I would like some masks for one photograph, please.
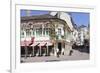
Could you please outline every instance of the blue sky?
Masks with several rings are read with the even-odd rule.
[[[90,22],[90,14],[88,13],[76,12],[68,12],[70,13],[75,24],[79,25],[77,26],[83,25],[88,26],[88,25]]]
[[[31,10],[31,11],[30,15],[34,15],[32,16],[37,15],[48,14],[50,12],[46,11],[41,11],[37,10],[39,11],[35,10]],[[21,16],[26,16],[26,10],[21,10]]]
[[[88,25],[90,21],[90,17],[89,13],[77,12],[68,12],[71,16],[75,24],[79,26],[82,25],[88,26]],[[33,15],[38,15],[47,14],[50,12],[48,11],[41,11],[37,10],[39,11],[33,10],[32,9],[30,15],[35,16]],[[21,10],[21,16],[26,16],[26,10]]]

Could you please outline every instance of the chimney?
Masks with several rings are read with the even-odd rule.
[[[26,10],[26,16],[31,16],[31,10]]]
[[[57,12],[57,17],[60,18],[60,16],[61,12],[59,12],[61,11]]]

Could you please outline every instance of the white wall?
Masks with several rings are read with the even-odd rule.
[[[59,17],[57,17],[65,21],[72,31],[73,29],[73,27],[70,16],[69,14],[62,11],[63,12],[59,12]],[[50,12],[50,15],[55,16],[57,13],[58,12]]]
[[[65,21],[70,28],[72,30],[73,30],[73,26],[71,20],[70,15],[64,12],[60,12],[60,19],[66,20]]]

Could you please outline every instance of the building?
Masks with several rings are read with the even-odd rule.
[[[78,42],[77,40],[78,45],[84,45],[86,39],[87,40],[89,41],[89,31],[88,27],[87,27],[83,25],[81,25],[78,30]]]
[[[22,58],[24,55],[25,57],[30,56],[47,56],[52,55],[56,56],[59,51],[60,56],[61,55],[68,55],[71,49],[72,43],[71,45],[72,39],[73,25],[72,25],[70,16],[69,15],[69,14],[62,12],[52,12],[49,14],[40,15],[34,16],[27,16],[21,17],[21,29],[20,27],[21,33],[20,31],[21,35],[21,54]]]

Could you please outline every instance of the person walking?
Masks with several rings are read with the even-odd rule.
[[[57,49],[57,57],[61,57],[59,55],[60,53],[58,47]]]

